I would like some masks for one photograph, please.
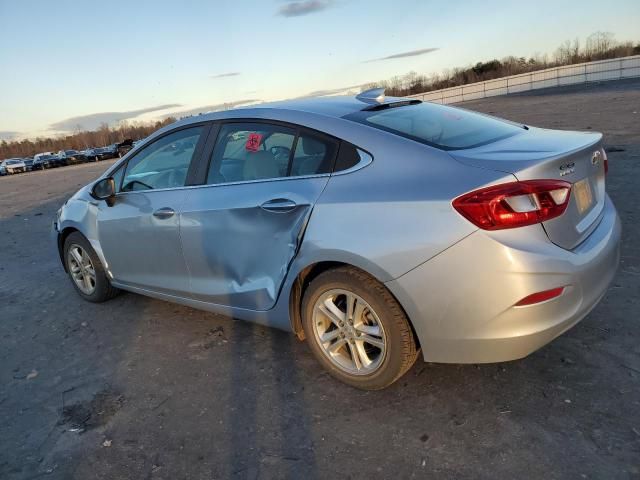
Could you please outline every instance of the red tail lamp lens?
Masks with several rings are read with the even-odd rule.
[[[535,293],[524,298],[515,304],[515,306],[523,306],[530,305],[543,302],[559,296],[563,293],[565,287],[559,287],[552,289]]]
[[[455,199],[452,204],[457,211],[475,225],[484,230],[496,230],[520,227],[543,222],[562,215],[566,209],[569,201],[571,186],[568,182],[557,180],[530,180],[518,182],[512,182],[489,187],[470,192]]]

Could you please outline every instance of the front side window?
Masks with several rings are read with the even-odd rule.
[[[522,131],[520,127],[510,123],[480,114],[464,110],[426,102],[417,104],[387,108],[382,110],[362,111],[344,117],[352,120],[445,150],[472,148],[500,140],[516,134]]]
[[[114,181],[116,188],[116,192],[120,192],[121,190],[123,174],[125,170],[125,166],[124,165],[119,167],[116,171],[111,174],[111,176],[114,180]]]
[[[229,123],[221,126],[212,155],[206,184],[216,184],[286,177],[291,153],[296,135],[296,130],[286,127],[257,123]]]
[[[148,145],[128,161],[124,175],[121,191],[125,192],[130,191],[148,190],[181,187],[185,185],[188,170],[200,137],[205,127],[199,126],[180,130],[164,136]]]

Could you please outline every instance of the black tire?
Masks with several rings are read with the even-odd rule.
[[[65,265],[70,281],[77,292],[82,298],[90,302],[99,303],[106,301],[116,296],[121,291],[112,286],[108,279],[103,266],[98,256],[88,240],[80,232],[72,232],[65,240],[63,253]],[[92,294],[87,294],[80,289],[74,280],[71,275],[71,271],[69,251],[75,245],[80,246],[87,254],[91,260],[95,273],[95,288]]]
[[[362,271],[352,267],[341,267],[323,272],[314,279],[305,290],[302,305],[302,323],[306,339],[314,356],[332,376],[354,387],[365,390],[380,390],[392,384],[406,373],[416,361],[419,352],[409,320],[400,305],[383,284]],[[386,334],[386,353],[380,365],[371,374],[363,375],[350,374],[330,361],[315,336],[313,323],[313,309],[316,302],[323,294],[335,288],[352,292],[368,303],[375,312]]]

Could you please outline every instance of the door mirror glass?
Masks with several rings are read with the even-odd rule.
[[[95,198],[99,200],[106,200],[109,205],[111,202],[114,198],[116,193],[116,188],[114,179],[111,177],[101,179],[101,180],[94,184],[91,191],[91,195]]]

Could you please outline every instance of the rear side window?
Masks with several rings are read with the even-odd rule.
[[[330,138],[299,128],[263,123],[228,123],[221,126],[212,154],[206,184],[217,184],[311,175],[328,173],[332,171],[338,148],[338,143]]]
[[[361,154],[355,146],[345,141],[341,143],[334,171],[338,172],[349,169],[355,166],[361,162],[362,158]]]
[[[503,139],[521,132],[522,128],[513,124],[480,114],[446,106],[426,102],[418,104],[387,108],[382,110],[362,111],[351,114],[345,118],[361,123],[439,148],[447,150],[471,148]]]
[[[296,135],[296,130],[274,125],[255,123],[230,123],[222,125],[215,144],[207,177],[207,184],[216,184],[286,177],[292,150]]]
[[[290,176],[297,176],[314,175],[328,173],[332,171],[337,148],[337,142],[309,133],[304,132],[298,137],[290,171]]]

